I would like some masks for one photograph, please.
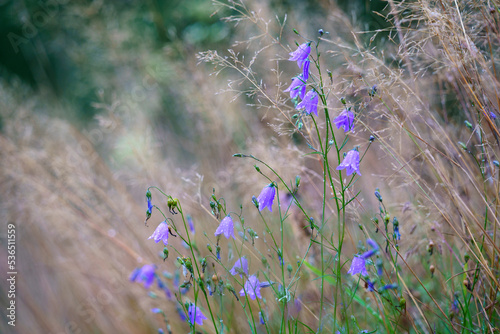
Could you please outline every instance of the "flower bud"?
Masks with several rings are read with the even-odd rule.
[[[257,198],[255,197],[257,196],[252,196],[252,201],[256,208],[258,209],[259,207],[259,203]]]
[[[215,274],[213,274],[212,279],[212,280],[216,285],[219,281],[219,279],[217,275]]]
[[[343,105],[346,105],[346,101],[345,97],[341,97],[341,99],[340,100]]]
[[[297,189],[298,188],[300,184],[301,178],[298,174],[295,179],[295,184]]]
[[[493,160],[493,164],[497,167],[500,167],[500,165],[499,161],[495,160]]]
[[[430,265],[429,269],[431,273],[431,277],[435,276],[434,275],[435,270],[435,266],[434,265]]]
[[[473,126],[472,125],[469,121],[465,120],[465,122],[464,122],[467,128],[471,129],[472,131]]]
[[[256,165],[254,165],[255,170],[260,173],[261,172],[260,168]]]
[[[369,140],[371,142],[373,142],[375,139],[376,138],[372,135],[370,135]]]
[[[427,252],[428,250],[429,255],[433,255],[434,246],[434,242],[431,240],[428,245],[427,248]]]
[[[461,148],[466,151],[467,151],[467,147],[464,143],[459,141],[458,143]]]
[[[168,258],[169,254],[169,251],[167,247],[164,247],[163,252],[163,261],[164,261]]]

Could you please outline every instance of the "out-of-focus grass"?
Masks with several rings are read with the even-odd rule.
[[[181,199],[184,210],[192,215],[197,227],[196,239],[201,249],[206,243],[203,230],[211,237],[218,222],[209,215],[208,201],[214,187],[233,209],[243,204],[248,226],[262,232],[249,198],[260,191],[262,180],[247,161],[231,159],[233,152],[248,151],[270,164],[288,181],[301,174],[303,182],[298,195],[313,211],[319,211],[321,166],[302,139],[282,117],[294,114],[291,103],[281,94],[296,66],[283,61],[295,37],[290,32],[293,27],[311,37],[319,27],[327,30],[323,63],[333,74],[331,103],[341,111],[340,96],[369,104],[352,139],[363,146],[372,132],[378,139],[363,161],[362,194],[349,210],[348,244],[341,259],[347,261],[363,238],[358,223],[374,238],[371,218],[379,209],[372,190],[379,186],[390,211],[401,220],[400,265],[408,313],[401,317],[401,328],[411,328],[414,323],[454,322],[453,300],[469,296],[462,281],[473,279],[470,268],[479,268],[482,276],[472,294],[477,302],[484,293],[491,305],[482,305],[493,319],[498,319],[498,236],[493,237],[493,227],[497,225],[498,173],[490,161],[497,159],[496,124],[483,115],[485,110],[498,111],[496,95],[498,85],[488,53],[496,56],[497,42],[485,32],[486,23],[497,22],[498,17],[481,20],[488,13],[462,4],[463,17],[456,17],[451,6],[444,11],[423,1],[407,8],[395,6],[397,28],[387,31],[388,23],[367,27],[359,16],[322,1],[308,5],[301,2],[262,2],[251,4],[256,16],[270,21],[241,22],[236,27],[218,18],[236,13],[210,7],[203,1],[149,2],[73,4],[59,5],[54,17],[15,54],[9,46],[2,61],[4,78],[0,83],[0,113],[2,121],[0,140],[1,222],[16,224],[18,236],[18,321],[15,330],[20,333],[130,333],[155,332],[162,322],[148,310],[162,306],[174,328],[185,331],[188,325],[179,322],[175,306],[157,289],[158,298],[147,297],[143,286],[127,281],[131,271],[142,264],[156,262],[161,270],[175,271],[175,260],[160,261],[159,246],[146,239],[162,218],[155,214],[145,228],[145,187],[155,184]],[[214,65],[197,65],[196,52],[215,47],[224,56],[229,42],[246,41],[260,33],[263,37],[233,46],[245,66],[256,56],[249,71],[262,86],[260,92],[231,69],[213,77]],[[304,271],[297,292],[304,302],[303,321],[313,325],[318,295],[315,271]],[[21,14],[40,11],[35,3],[8,3],[2,35],[12,32],[23,36]],[[286,236],[293,246],[284,256],[292,263],[308,239],[301,216],[292,211]],[[226,307],[236,310],[228,322],[246,329],[244,318],[233,301],[226,301]],[[270,38],[279,36],[274,14],[289,18],[278,44]],[[483,131],[480,136],[461,125],[466,118]],[[381,100],[369,100],[368,89],[376,83]],[[370,316],[362,317],[367,305],[352,312],[370,326]],[[481,179],[473,157],[486,160]],[[468,155],[455,143],[463,141],[474,154]],[[260,255],[254,252],[253,269],[259,268]],[[372,34],[350,32],[380,29],[371,41]],[[1,246],[0,260],[6,264],[6,248]],[[431,257],[427,251],[431,240],[436,250]],[[477,40],[462,38],[462,28]],[[470,256],[469,267],[464,267],[464,252]],[[258,249],[266,249],[261,237],[257,242]],[[430,264],[437,268],[433,278],[429,273]],[[263,99],[262,91],[270,95],[272,103]],[[374,8],[387,15],[391,8]],[[370,294],[359,292],[364,303]],[[13,331],[2,322],[2,332]],[[484,209],[490,213],[485,224]],[[177,239],[170,240],[182,249]],[[314,264],[316,248],[310,260]]]

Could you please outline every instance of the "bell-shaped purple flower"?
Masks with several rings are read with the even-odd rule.
[[[354,275],[359,273],[364,276],[368,276],[368,274],[366,268],[366,262],[364,258],[356,256],[354,256],[351,266],[348,272],[348,274]]]
[[[272,212],[272,207],[274,200],[276,192],[275,185],[272,183],[263,188],[263,189],[257,199],[259,204],[259,211],[261,211],[265,208],[268,207],[269,211]]]
[[[136,268],[132,273],[130,277],[130,281],[135,282],[133,281],[143,282],[146,289],[149,289],[153,283],[156,275],[155,276],[155,271],[156,269],[154,265],[147,264],[140,268]]]
[[[234,225],[233,221],[229,215],[223,219],[218,227],[215,232],[215,236],[222,234],[228,239],[232,236],[234,240],[235,239],[234,230]]]
[[[244,257],[242,257],[236,261],[230,272],[233,276],[239,274],[241,278],[242,276],[243,273],[247,275],[248,275],[248,262],[246,258]]]
[[[207,318],[201,311],[199,307],[195,306],[194,304],[190,304],[189,308],[188,309],[188,314],[190,323],[193,324],[195,323],[201,326],[202,324],[203,326],[203,320],[206,320]]]
[[[360,175],[361,175],[360,171],[359,170],[359,164],[360,160],[359,153],[355,148],[347,153],[344,159],[340,165],[335,169],[339,170],[346,169],[347,173],[348,176],[355,172]]]
[[[301,45],[300,45],[296,51],[290,53],[290,57],[289,60],[292,61],[296,61],[299,68],[303,68],[302,67],[304,63],[308,58],[311,51],[310,43],[305,43]]]
[[[343,131],[346,132],[352,129],[354,124],[354,115],[350,110],[346,109],[344,109],[341,114],[334,119],[334,123],[339,130],[341,127],[345,130]]]
[[[307,114],[309,114],[314,113],[317,117],[318,113],[317,108],[319,100],[318,94],[313,90],[310,90],[304,97],[304,98],[296,107],[297,110],[304,109]]]
[[[153,233],[148,239],[153,239],[157,244],[160,240],[163,241],[164,245],[168,245],[169,229],[169,227],[165,220],[161,222]]]
[[[244,288],[240,290],[240,296],[245,296],[245,292],[253,301],[257,298],[262,298],[262,297],[260,293],[261,286],[260,288],[260,283],[258,279],[255,275],[251,275],[245,283]]]
[[[303,101],[306,91],[306,85],[305,80],[302,74],[293,78],[291,85],[283,92],[290,92],[290,97],[293,99],[300,97]]]

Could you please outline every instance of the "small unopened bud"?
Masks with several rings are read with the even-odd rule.
[[[467,252],[466,254],[465,252],[464,257],[465,264],[466,263],[469,261],[470,257]]]
[[[463,280],[463,285],[470,291],[472,291],[472,286],[468,279],[464,279],[466,280]]]
[[[256,165],[254,165],[255,170],[260,173],[261,172],[260,168]]]
[[[363,226],[360,224],[358,224],[358,228],[362,231],[363,231]]]
[[[151,199],[152,197],[152,195],[149,189],[148,189],[146,193],[146,195],[147,199]]]
[[[248,156],[241,153],[237,153],[232,155],[234,156],[232,157],[238,157],[241,158],[246,157]]]
[[[465,123],[466,127],[472,130],[473,127],[472,124],[468,121],[467,120],[463,123]]]
[[[321,37],[324,33],[324,30],[323,29],[319,29],[318,32],[318,33]]]
[[[255,197],[257,196],[252,196],[252,201],[256,208],[258,209],[259,207],[259,203],[257,198]]]
[[[298,35],[299,35],[299,32],[295,29],[293,29],[293,32]]]
[[[169,251],[167,247],[164,247],[163,252],[163,261],[164,261],[168,258],[169,254]]]
[[[215,274],[213,274],[212,279],[212,280],[216,285],[219,281],[219,279],[217,275]]]
[[[341,97],[341,99],[340,100],[343,105],[346,105],[346,101],[345,97]]]
[[[500,162],[496,160],[493,160],[493,163],[496,167],[500,167]]]
[[[434,275],[435,270],[435,266],[434,265],[430,265],[429,269],[431,273],[431,277],[435,276]]]
[[[371,142],[373,142],[375,139],[376,138],[372,135],[370,135],[369,140]]]
[[[434,242],[431,240],[428,245],[427,248],[428,253],[431,255],[433,255],[434,246]]]
[[[390,220],[390,216],[389,213],[386,213],[385,217],[384,215],[384,221],[387,225],[388,224]]]
[[[300,184],[301,178],[298,174],[295,179],[295,184],[297,189],[298,188]]]
[[[458,142],[459,145],[463,150],[467,151],[467,146],[462,142]]]
[[[382,202],[383,201],[382,196],[380,193],[379,189],[377,187],[374,193],[376,197],[379,201],[380,202]]]
[[[296,119],[300,116],[298,114],[294,114],[292,117],[292,119]]]
[[[289,278],[291,277],[291,273],[293,269],[292,265],[290,264],[287,265],[287,270],[289,274]]]
[[[211,254],[213,251],[212,246],[209,244],[207,244],[207,248]]]
[[[399,302],[401,308],[406,309],[406,302],[405,298],[402,297]]]

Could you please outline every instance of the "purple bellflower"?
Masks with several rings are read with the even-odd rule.
[[[366,260],[362,257],[354,256],[351,266],[348,272],[348,274],[354,275],[359,273],[363,276],[368,276],[368,274],[366,268]]]
[[[236,261],[230,272],[233,276],[239,274],[241,278],[242,276],[243,278],[242,273],[246,273],[244,274],[248,275],[248,262],[246,258],[244,257],[242,257]]]
[[[310,62],[308,59],[304,62],[303,73],[303,78],[306,80],[308,80],[309,76],[309,72]]]
[[[272,207],[274,200],[276,192],[275,185],[272,183],[263,188],[263,189],[257,199],[259,204],[259,211],[261,211],[265,208],[268,207],[269,211],[272,212]]]
[[[317,109],[319,100],[318,94],[313,90],[309,90],[311,91],[307,92],[303,99],[296,107],[297,110],[304,109],[307,114],[315,113],[314,114],[318,117],[318,113]]]
[[[195,233],[195,227],[191,216],[188,215],[187,217],[187,221],[189,226],[190,231],[192,234],[193,236]]]
[[[344,159],[340,165],[335,169],[339,170],[346,169],[347,173],[347,177],[348,176],[355,172],[360,175],[359,166],[360,161],[359,152],[355,149],[348,151]]]
[[[215,232],[215,236],[222,234],[228,239],[232,236],[234,240],[235,239],[234,230],[234,225],[233,221],[229,215],[228,215],[221,221],[219,226],[218,227]]]
[[[305,80],[302,74],[293,78],[291,85],[283,92],[290,92],[290,97],[293,99],[300,97],[303,101],[306,91],[306,85]]]
[[[143,282],[146,289],[149,289],[153,283],[156,275],[155,274],[155,267],[156,266],[147,264],[140,268],[136,268],[133,272],[130,277],[130,281],[135,282],[133,281]]]
[[[153,239],[157,244],[160,240],[163,241],[164,245],[168,245],[169,229],[169,227],[165,220],[161,222],[153,233],[148,239]]]
[[[302,67],[308,58],[311,51],[310,43],[305,43],[301,45],[300,45],[296,51],[290,53],[290,57],[289,60],[292,61],[296,61],[299,68],[303,68]]]
[[[493,120],[495,120],[497,117],[495,113],[494,112],[490,112],[490,118]]]
[[[346,109],[344,109],[341,114],[334,119],[334,122],[337,128],[338,129],[343,128],[345,133],[346,132],[352,129],[354,124],[354,115],[350,110]]]
[[[201,326],[202,324],[203,326],[203,320],[206,320],[207,318],[201,311],[199,307],[197,307],[193,304],[190,304],[190,305],[188,309],[188,314],[190,323],[193,324],[195,323]]]
[[[244,287],[240,292],[240,296],[245,296],[245,292],[253,301],[257,298],[262,298],[262,297],[260,293],[261,286],[260,288],[260,283],[258,279],[255,275],[251,275],[245,283]]]

